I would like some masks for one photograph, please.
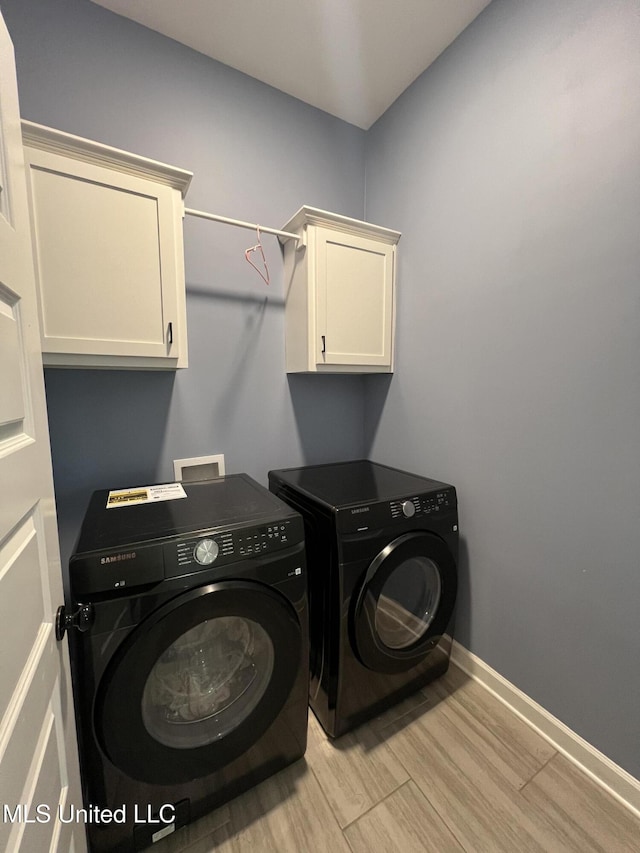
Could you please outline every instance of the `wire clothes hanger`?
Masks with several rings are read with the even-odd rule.
[[[245,250],[245,259],[258,273],[264,281],[266,285],[270,285],[270,275],[263,248],[261,241],[260,230],[260,226],[256,224],[257,238],[257,244]],[[251,255],[256,252],[258,252],[264,271],[252,260]]]
[[[304,246],[304,237],[299,234],[252,223],[185,207],[184,214],[190,216],[223,223],[239,227],[257,231],[258,244],[245,250],[245,258],[269,286],[270,276],[261,241],[261,233],[273,235],[289,240],[293,240],[300,246]],[[255,252],[259,253],[264,271],[252,261],[251,256]]]

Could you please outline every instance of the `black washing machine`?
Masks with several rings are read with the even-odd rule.
[[[162,497],[163,490],[132,490],[118,499],[123,503],[107,508],[108,491],[94,492],[69,566],[74,614],[59,614],[58,635],[66,617],[69,634],[88,838],[91,851],[134,851],[147,847],[301,757],[306,749],[308,685],[308,623],[303,521],[297,513],[243,473],[211,481],[181,484],[186,497],[135,504],[146,493]]]
[[[269,473],[270,489],[304,516],[309,579],[310,637],[310,705],[326,732],[335,738],[392,705],[448,670],[457,587],[458,521],[456,492],[453,486],[364,460],[275,471]]]

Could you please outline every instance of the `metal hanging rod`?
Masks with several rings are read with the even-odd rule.
[[[267,227],[260,225],[209,213],[193,209],[185,208],[184,213],[188,215],[215,221],[248,229],[255,231],[259,228],[261,233],[265,233],[300,241],[301,237],[297,234]]]

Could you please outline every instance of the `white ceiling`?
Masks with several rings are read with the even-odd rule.
[[[92,0],[98,5],[138,22],[221,62],[366,130],[436,58],[488,4],[491,0]]]

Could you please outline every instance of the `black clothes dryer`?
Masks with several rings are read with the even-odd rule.
[[[448,670],[457,586],[458,521],[456,492],[453,486],[367,461],[358,461],[273,471],[269,475],[270,489],[304,517],[309,578],[310,644],[310,705],[327,734],[338,736],[402,699]]]
[[[81,631],[71,627],[69,634],[85,808],[99,820],[86,823],[91,851],[131,851],[143,849],[301,757],[306,749],[308,683],[308,623],[303,521],[297,513],[243,473],[211,481],[181,484],[187,497],[133,505],[127,502],[141,498],[133,489],[120,505],[106,509],[108,491],[94,492],[70,564],[71,593]]]

